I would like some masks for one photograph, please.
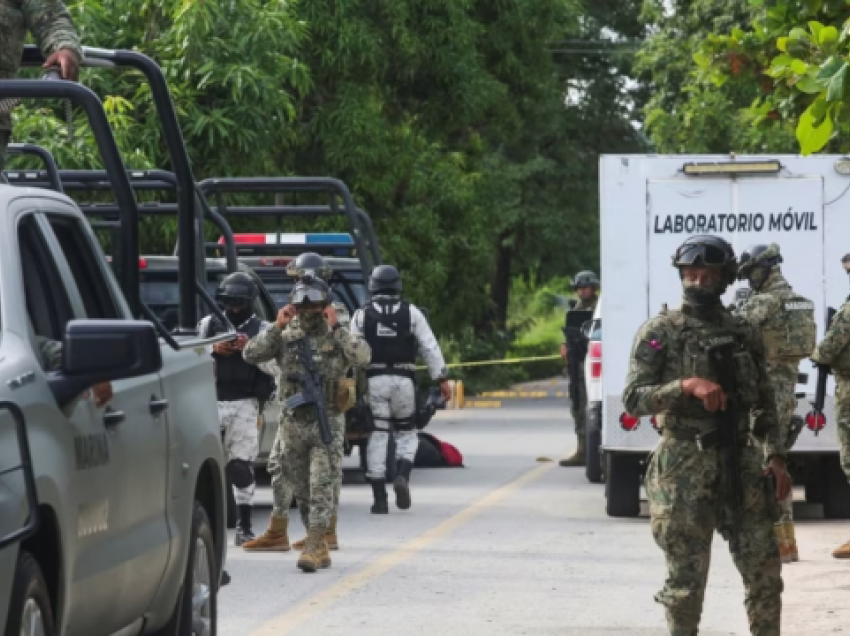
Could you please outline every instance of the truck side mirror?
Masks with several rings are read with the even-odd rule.
[[[62,370],[50,373],[49,384],[61,409],[83,392],[97,383],[137,377],[159,372],[162,367],[162,360],[159,339],[151,322],[132,320],[73,320],[68,323],[63,343]]]

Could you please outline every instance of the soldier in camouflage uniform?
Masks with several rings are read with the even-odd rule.
[[[835,412],[841,462],[845,474],[850,480],[850,295],[833,318],[831,325],[822,342],[818,344],[811,357],[817,364],[829,365],[836,381]],[[850,559],[850,540],[833,551],[834,558]],[[845,270],[850,275],[850,254],[843,256],[842,263]]]
[[[344,411],[354,405],[350,388],[344,380],[350,367],[364,367],[370,359],[369,345],[339,324],[335,311],[329,302],[330,289],[320,280],[306,277],[293,288],[289,305],[280,310],[276,323],[249,342],[242,353],[246,361],[256,364],[275,359],[280,372],[278,383],[278,397],[282,405],[281,422],[270,459],[274,467],[272,478],[274,503],[270,525],[264,535],[244,545],[246,551],[288,551],[290,547],[287,533],[289,504],[295,495],[307,532],[306,544],[297,566],[307,573],[329,567],[331,562],[325,537],[335,508],[334,489],[343,455]],[[329,423],[333,439],[328,447],[322,442],[314,407],[307,405],[290,410],[283,402],[304,390],[300,377],[304,370],[290,343],[307,337],[322,376]]]
[[[12,79],[17,76],[27,31],[31,31],[46,59],[44,67],[59,66],[63,78],[76,81],[82,52],[78,36],[66,7],[61,0],[0,0],[0,79]],[[0,171],[4,165],[6,148],[10,140],[12,126],[11,115],[12,103],[0,103]]]
[[[748,280],[753,293],[735,314],[746,319],[761,336],[764,343],[767,372],[773,385],[782,446],[788,451],[793,447],[800,427],[792,430],[791,424],[797,405],[795,390],[800,361],[810,356],[816,341],[816,327],[813,302],[795,293],[781,273],[779,265],[782,261],[779,246],[773,243],[769,245],[756,245],[749,248],[741,255],[738,278]],[[780,556],[783,563],[799,561],[793,522],[793,494],[780,504],[780,519],[775,528],[780,547]]]
[[[305,252],[298,256],[296,260],[287,268],[287,274],[297,282],[302,280],[306,276],[312,276],[320,279],[329,285],[334,270],[329,267],[322,256],[313,252]],[[339,550],[339,544],[337,532],[338,509],[343,477],[342,464],[340,461],[338,476],[334,484],[334,511],[330,520],[325,539],[329,550]],[[330,303],[336,312],[338,321],[344,328],[349,328],[351,317],[346,305],[338,300],[334,300]],[[291,546],[297,550],[303,550],[306,544],[306,536],[305,539],[294,542]],[[282,457],[282,450],[279,449],[276,454]],[[281,438],[277,437],[276,443]],[[273,448],[272,454],[276,453]]]
[[[664,311],[644,324],[635,337],[623,399],[627,412],[635,416],[656,416],[664,434],[649,460],[645,479],[653,537],[666,556],[668,576],[663,589],[654,598],[666,608],[668,628],[673,636],[692,636],[698,634],[714,530],[718,530],[727,541],[745,586],[745,604],[753,636],[780,636],[782,579],[778,547],[772,527],[772,498],[785,499],[790,488],[776,415],[773,393],[766,373],[762,341],[747,322],[730,314],[720,302],[725,288],[735,280],[737,265],[731,245],[716,236],[701,235],[688,238],[673,256],[673,265],[679,270],[684,290],[683,306],[677,311]],[[767,493],[762,444],[766,445],[769,469],[776,478],[776,493]],[[732,441],[738,437],[737,474],[732,475]],[[720,418],[727,407],[734,407],[735,427]],[[734,377],[721,376],[715,368],[716,361],[734,372]],[[751,441],[751,418],[758,443]],[[732,503],[737,495],[742,499],[740,508]],[[735,390],[727,394],[719,382]]]
[[[587,399],[586,384],[584,372],[584,357],[576,351],[571,352],[566,342],[561,345],[561,357],[565,360],[572,355],[578,355],[581,359],[572,367],[577,370],[576,377],[569,377],[570,384],[575,383],[579,398],[570,402],[570,411],[574,422],[577,439],[577,449],[573,456],[563,459],[558,464],[563,467],[586,466],[586,421]],[[572,287],[580,299],[572,310],[594,312],[598,301],[599,279],[593,271],[582,271],[576,275]]]

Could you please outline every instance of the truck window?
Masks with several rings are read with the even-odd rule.
[[[140,297],[142,302],[146,304],[169,331],[174,330],[178,324],[179,289],[177,272],[176,271],[142,272],[140,282]],[[208,276],[207,290],[214,298],[221,276],[209,271]]]
[[[73,318],[73,314],[69,298],[62,285],[59,273],[43,235],[37,225],[32,215],[23,219],[19,226],[19,241],[21,252],[21,262],[27,311],[35,334],[53,341],[62,342],[66,323]],[[44,362],[40,352],[36,351],[37,357]]]
[[[49,222],[67,260],[84,305],[87,317],[91,319],[118,319],[119,315],[107,281],[98,263],[90,242],[78,220],[56,215],[48,215]]]

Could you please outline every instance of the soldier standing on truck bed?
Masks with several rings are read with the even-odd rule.
[[[764,344],[767,373],[773,385],[782,446],[789,452],[793,446],[802,427],[791,427],[797,404],[795,391],[800,361],[811,356],[816,342],[816,327],[813,302],[795,293],[780,271],[781,256],[778,244],[751,246],[742,253],[739,265],[738,280],[748,279],[753,294],[733,313],[746,319],[761,336]],[[783,563],[799,560],[793,521],[793,493],[780,504],[780,519],[775,528],[780,547],[780,556]]]
[[[1,0],[0,5],[0,69],[0,79],[15,79],[19,68],[27,31],[31,31],[46,59],[44,68],[59,66],[63,79],[77,81],[78,69],[83,57],[79,38],[67,9],[61,0]],[[10,141],[12,126],[11,113],[18,100],[0,100],[0,170],[4,168],[6,147]]]
[[[253,539],[252,518],[255,483],[253,467],[259,448],[257,423],[260,403],[268,400],[276,389],[271,376],[243,358],[242,351],[249,340],[268,327],[267,323],[254,314],[253,305],[259,290],[250,275],[236,271],[222,280],[215,299],[224,306],[224,312],[239,334],[237,341],[220,342],[211,348],[216,367],[216,383],[219,416],[226,459],[226,474],[232,484],[239,513],[235,544],[239,546]],[[204,338],[225,332],[226,328],[212,314],[203,318],[198,326],[198,333]]]
[[[331,562],[325,537],[335,509],[334,486],[339,477],[345,430],[344,412],[354,404],[353,389],[346,381],[348,369],[366,366],[371,352],[365,341],[341,325],[330,302],[330,289],[321,279],[305,276],[291,291],[289,304],[279,311],[276,323],[249,342],[242,353],[247,361],[256,364],[275,360],[280,371],[278,398],[282,407],[280,424],[269,462],[274,464],[272,483],[274,503],[269,527],[263,535],[243,546],[245,551],[287,551],[291,549],[288,538],[288,509],[294,494],[307,532],[306,545],[296,565],[306,573],[330,567]],[[323,439],[324,426],[328,437]]]
[[[587,396],[584,367],[584,360],[587,352],[583,345],[576,342],[565,342],[561,346],[560,355],[567,363],[570,374],[571,395],[570,410],[574,422],[577,439],[577,449],[574,455],[559,462],[561,467],[586,466],[586,420]],[[570,310],[594,312],[598,301],[599,279],[593,271],[582,271],[576,275],[572,287],[579,298],[578,303]]]
[[[710,560],[713,534],[716,528],[728,542],[745,587],[745,603],[752,635],[776,636],[780,634],[782,579],[778,546],[773,528],[775,502],[786,499],[790,488],[772,388],[765,367],[763,345],[756,331],[743,319],[732,315],[722,304],[721,295],[736,279],[737,265],[732,247],[720,237],[700,235],[687,239],[673,254],[673,264],[679,271],[684,293],[682,309],[663,312],[645,323],[635,336],[623,399],[627,412],[635,417],[656,415],[664,435],[648,458],[645,480],[654,539],[667,558],[667,580],[655,599],[666,608],[668,628],[675,636],[692,636],[698,633]],[[771,473],[776,487],[769,487]]]
[[[835,414],[841,464],[846,476],[850,481],[850,295],[833,318],[832,322],[823,339],[817,346],[811,357],[816,363],[829,366],[835,378],[836,385],[835,406]],[[850,540],[833,551],[833,557],[843,559],[850,559]],[[842,257],[842,264],[846,272],[850,275],[850,253]]]
[[[377,428],[370,435],[367,452],[367,477],[371,482],[374,500],[371,510],[372,514],[389,514],[386,486],[388,475],[394,475],[393,484],[398,509],[408,509],[411,505],[409,482],[418,445],[418,433],[415,427],[416,402],[414,378],[417,348],[426,362],[432,379],[440,383],[442,399],[451,400],[451,389],[448,383],[446,365],[439,345],[425,317],[417,307],[401,298],[402,282],[398,269],[389,265],[380,265],[373,270],[369,279],[370,303],[355,312],[352,321],[352,332],[363,335],[371,348],[372,358],[367,370],[370,409]],[[390,450],[394,440],[396,451],[394,455]]]

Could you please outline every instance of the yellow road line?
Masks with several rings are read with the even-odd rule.
[[[488,509],[494,507],[512,494],[541,477],[544,473],[552,468],[555,464],[544,464],[527,472],[512,482],[490,493],[455,515],[358,571],[345,577],[329,587],[296,605],[282,614],[269,620],[251,634],[251,636],[281,636],[292,632],[319,613],[325,610],[339,600],[357,590],[413,557],[436,541],[457,530]]]

